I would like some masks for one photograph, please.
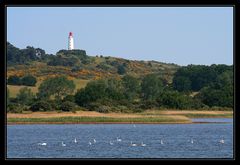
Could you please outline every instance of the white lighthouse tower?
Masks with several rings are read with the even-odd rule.
[[[73,50],[74,49],[74,45],[73,34],[72,32],[69,33],[68,42],[68,50]]]

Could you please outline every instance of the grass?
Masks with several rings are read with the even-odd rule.
[[[103,117],[62,117],[42,118],[9,118],[7,119],[8,123],[190,123],[191,121],[187,119],[177,119],[166,117],[160,116],[162,117],[149,117],[127,118],[123,118]]]

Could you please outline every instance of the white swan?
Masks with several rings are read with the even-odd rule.
[[[117,141],[120,141],[118,142],[123,141],[117,137]]]
[[[66,146],[67,145],[62,142],[62,146]]]
[[[74,143],[77,143],[76,137],[74,140]]]
[[[141,143],[141,146],[145,146],[147,145],[142,142]]]
[[[221,139],[219,142],[223,144],[225,142],[224,139]]]
[[[113,142],[110,141],[109,144],[112,145],[113,145]]]
[[[192,145],[194,143],[192,138],[191,141]]]
[[[89,145],[93,145],[92,144],[89,140]]]
[[[45,143],[38,143],[38,145],[46,146],[48,144],[44,142]]]
[[[160,143],[163,144],[164,144],[161,138]]]
[[[132,140],[130,145],[133,146],[137,146],[137,144],[133,143],[132,144]]]
[[[97,140],[93,139],[93,142],[96,143],[96,141]]]

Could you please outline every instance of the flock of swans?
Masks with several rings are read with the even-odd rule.
[[[147,146],[145,143],[141,142],[140,144],[134,143],[131,141],[130,142],[130,146],[143,146],[143,147]],[[93,139],[93,141],[89,141],[88,144],[89,146],[90,144],[90,146],[95,144],[96,143],[97,143],[96,139]],[[48,144],[45,142],[41,142],[43,143],[38,143],[38,145],[45,146]],[[225,142],[223,138],[217,142],[221,143],[219,144],[224,144]],[[122,142],[122,138],[121,140],[118,136],[116,139],[116,142]],[[109,141],[109,143],[110,145],[114,145],[114,141]],[[62,145],[63,147],[67,145],[62,141],[61,145]],[[162,139],[160,141],[161,146],[162,145],[164,144],[164,143]],[[194,141],[192,138],[190,141],[191,145],[192,143],[193,145]],[[75,138],[73,142],[76,143],[78,143],[77,139]],[[134,123],[133,127],[136,128],[136,126]]]
[[[141,142],[140,144],[134,143],[131,141],[130,142],[130,146],[143,146],[143,147],[147,146],[145,143]],[[89,140],[88,145],[90,145],[90,146],[95,144],[96,143],[97,143],[96,139],[93,139],[93,141],[90,141]],[[38,145],[45,146],[47,146],[47,143],[45,142],[41,142],[43,143],[38,143]],[[122,139],[121,139],[118,137],[117,136],[116,142],[122,142]],[[220,141],[219,139],[219,143],[223,144],[225,143],[224,139],[221,139]],[[114,141],[109,141],[110,146],[111,145],[114,145]],[[61,146],[63,146],[63,147],[67,145],[62,141]],[[73,141],[74,143],[78,143],[77,139],[75,138]],[[164,144],[164,143],[162,139],[160,141],[161,146],[162,145]],[[192,138],[190,141],[191,145],[192,143],[193,145],[194,141]]]

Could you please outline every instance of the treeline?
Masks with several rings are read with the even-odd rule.
[[[77,50],[79,49],[73,50],[61,50],[56,53],[56,55],[48,54],[46,54],[44,50],[39,48],[35,48],[30,46],[28,46],[24,49],[20,49],[12,45],[11,43],[7,42],[7,64],[9,65],[22,64],[29,64],[33,61],[40,61],[45,62],[48,64],[46,65],[55,66],[76,66],[80,64],[80,63],[84,64],[88,64],[90,63],[92,59],[88,56],[86,55],[86,51],[84,50]]]
[[[123,76],[121,79],[108,78],[110,79],[102,79],[89,82],[86,87],[81,89],[74,93],[75,85],[73,81],[69,80],[65,77],[57,77],[44,80],[40,85],[38,89],[38,93],[34,95],[29,88],[22,88],[16,98],[8,98],[8,111],[12,112],[17,110],[22,111],[19,107],[23,108],[24,106],[27,110],[36,111],[47,111],[52,110],[71,111],[75,111],[77,107],[81,107],[86,110],[95,111],[106,113],[111,112],[141,112],[147,109],[210,109],[220,109],[233,108],[233,75],[232,66],[219,65],[205,66],[197,66],[189,65],[189,66],[181,68],[176,72],[172,84],[169,84],[157,74],[151,74],[147,75],[142,78],[138,78],[128,75]],[[213,71],[212,77],[206,77],[205,69],[208,69],[208,73]],[[197,77],[193,78],[196,73]],[[196,95],[192,95],[194,91]]]
[[[8,65],[21,64],[29,64],[29,62],[36,60],[45,60],[47,57],[47,55],[43,49],[37,48],[32,47],[28,46],[24,49],[20,49],[14,46],[8,42],[7,43],[7,63]]]

